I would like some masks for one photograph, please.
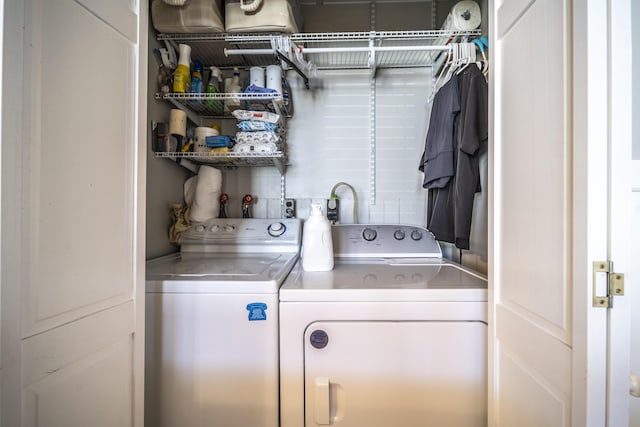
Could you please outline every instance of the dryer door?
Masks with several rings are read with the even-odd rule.
[[[305,411],[306,427],[328,425],[347,427],[385,427],[392,426],[415,427],[428,425],[432,427],[486,427],[486,410],[487,406],[486,343],[487,326],[484,322],[468,321],[439,322],[435,321],[396,322],[380,321],[338,322],[315,322],[308,327],[305,336]]]

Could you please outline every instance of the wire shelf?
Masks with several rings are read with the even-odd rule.
[[[176,152],[156,152],[154,157],[161,158],[167,158],[179,161],[182,159],[187,159],[198,164],[205,164],[214,165],[222,167],[259,167],[257,166],[277,167],[281,174],[284,174],[288,160],[285,152],[265,153],[237,153],[233,152],[223,153]]]
[[[301,47],[305,57],[319,69],[348,69],[408,67],[432,66],[433,62],[450,43],[468,40],[481,35],[480,29],[467,32],[440,30],[419,31],[349,32],[323,33],[297,33],[289,35],[275,34],[159,34],[157,39],[189,44],[192,49],[192,58],[199,58],[208,65],[215,65],[222,68],[264,66],[279,62],[272,48],[272,41],[280,37],[288,37],[290,41]],[[239,50],[254,51],[249,54],[225,55],[225,50]],[[375,49],[375,63],[372,63],[371,53]]]

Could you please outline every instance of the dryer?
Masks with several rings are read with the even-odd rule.
[[[442,258],[440,247],[430,232],[423,227],[399,225],[337,225],[332,227],[335,267],[331,272],[305,272],[298,261],[280,289],[280,401],[281,427],[307,427],[329,425],[348,427],[387,427],[393,425],[408,427],[479,427],[487,424],[487,282],[484,276]]]

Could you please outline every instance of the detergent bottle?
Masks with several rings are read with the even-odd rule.
[[[323,214],[321,204],[312,204],[309,218],[304,223],[302,241],[302,266],[304,271],[330,271],[334,268],[333,247],[331,226],[328,220]]]

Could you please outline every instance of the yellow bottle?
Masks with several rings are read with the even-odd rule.
[[[183,93],[187,92],[190,80],[191,80],[190,67],[190,53],[191,49],[189,45],[183,44],[179,44],[179,62],[174,73],[173,88],[173,92],[178,93]]]

